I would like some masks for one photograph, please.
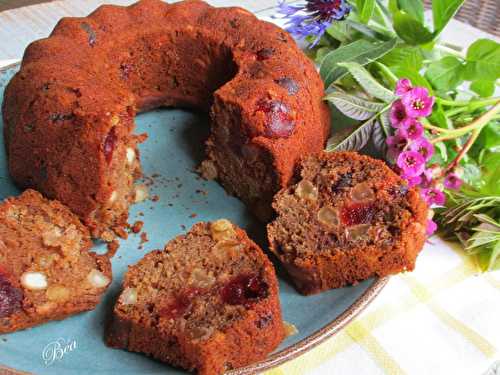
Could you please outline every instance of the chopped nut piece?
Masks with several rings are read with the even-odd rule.
[[[227,219],[221,219],[211,223],[211,230],[212,238],[216,241],[221,241],[233,239],[237,236],[232,225]]]
[[[40,272],[24,272],[21,277],[21,283],[24,288],[31,290],[42,290],[47,288],[48,284],[46,275]]]
[[[211,327],[193,327],[190,331],[190,335],[193,340],[203,340],[209,337],[213,332],[215,330]]]
[[[47,268],[51,267],[53,263],[59,259],[61,257],[57,254],[50,254],[46,255],[39,256],[36,262],[40,268]]]
[[[200,269],[194,269],[191,274],[190,278],[190,282],[195,286],[199,288],[208,288],[212,286],[215,282],[215,278],[211,275],[207,273],[207,271]]]
[[[98,288],[103,288],[107,286],[110,282],[111,280],[100,271],[96,269],[94,269],[88,274],[87,279],[88,281],[93,287]]]
[[[376,199],[375,198],[375,196],[374,192],[367,182],[363,182],[354,186],[350,194],[353,201],[358,202],[363,202]]]
[[[61,228],[56,226],[54,226],[54,227],[47,231],[42,234],[42,240],[44,245],[49,246],[57,246],[61,244],[60,241],[61,238],[63,233]]]
[[[303,180],[298,183],[298,184],[296,188],[295,193],[299,198],[308,200],[312,201],[316,201],[318,197],[318,192],[317,188],[309,181],[307,180]]]
[[[110,196],[109,201],[108,199],[109,203],[114,203],[116,201],[117,197],[118,196],[116,191],[113,191]]]
[[[120,120],[119,116],[117,115],[113,115],[111,118],[111,123],[113,126],[118,124]]]
[[[289,337],[295,335],[299,332],[295,325],[292,324],[288,322],[284,321],[283,324],[285,331],[286,336]]]
[[[136,153],[134,149],[130,147],[129,146],[126,150],[126,154],[127,162],[129,165],[132,165],[134,162],[136,158]]]
[[[203,178],[207,180],[213,180],[217,178],[218,176],[218,172],[214,162],[210,160],[204,160],[201,164],[199,168],[199,170]]]
[[[346,228],[347,238],[350,240],[354,241],[363,239],[367,239],[369,237],[368,232],[370,228],[370,224],[362,224],[358,225],[352,226],[347,229]]]
[[[52,301],[56,301],[63,302],[69,299],[70,295],[70,290],[67,288],[63,286],[59,285],[53,285],[48,288],[46,292],[47,298],[48,300]]]
[[[126,288],[122,293],[119,298],[119,302],[125,305],[132,305],[136,303],[137,301],[137,290],[134,288]]]
[[[317,218],[320,223],[330,228],[337,227],[340,223],[338,210],[329,206],[324,206],[326,207],[323,207],[318,211]]]
[[[142,184],[135,186],[135,195],[134,199],[135,203],[138,203],[143,201],[147,199],[149,194],[148,192],[148,188],[143,184]]]

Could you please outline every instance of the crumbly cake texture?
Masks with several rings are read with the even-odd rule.
[[[134,118],[137,113],[162,106],[172,106],[209,111],[212,119],[211,134],[207,142],[207,159],[200,168],[207,178],[217,178],[229,192],[238,196],[262,218],[269,218],[273,194],[288,184],[299,156],[323,149],[329,130],[329,111],[322,99],[324,92],[323,84],[313,65],[287,33],[273,24],[259,20],[249,12],[240,8],[214,8],[198,0],[167,4],[157,0],[143,0],[129,7],[103,5],[86,18],[62,18],[48,38],[33,42],[25,52],[20,70],[6,88],[3,109],[9,172],[18,186],[34,188],[48,197],[57,199],[72,209],[91,230],[92,235],[111,241],[115,232],[126,224],[129,204],[145,194],[134,189],[134,181],[141,172],[137,146],[144,138],[134,134]]]
[[[6,199],[0,206],[0,334],[16,331],[54,320],[60,320],[77,313],[94,309],[111,281],[111,265],[107,256],[93,253],[89,251],[92,245],[89,232],[69,209],[56,201],[49,201],[33,190],[28,190],[18,197]]]
[[[197,223],[187,234],[179,236],[168,243],[164,249],[151,252],[135,265],[130,267],[124,278],[123,289],[114,309],[112,320],[108,326],[106,339],[109,346],[144,353],[169,364],[205,375],[221,374],[227,370],[240,367],[262,359],[285,338],[278,295],[278,284],[273,266],[257,245],[248,238],[245,232],[228,221],[223,219],[211,223]]]
[[[296,184],[279,192],[276,196],[273,205],[277,213],[277,219],[268,225],[268,237],[271,251],[280,259],[299,291],[304,294],[310,294],[355,283],[373,276],[383,276],[414,269],[416,258],[424,244],[427,215],[427,207],[416,189],[409,189],[404,181],[383,162],[354,152],[322,153],[304,158],[298,168]]]

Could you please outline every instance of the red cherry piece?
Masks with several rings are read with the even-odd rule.
[[[262,61],[267,60],[272,57],[274,53],[274,49],[270,48],[264,48],[260,50],[259,50],[256,55],[257,55],[257,59],[258,61]]]
[[[281,102],[276,100],[260,100],[257,105],[257,111],[263,112],[266,116],[266,121],[265,136],[271,138],[288,138],[292,133],[295,127],[295,123],[291,115],[288,106]]]
[[[266,297],[268,293],[268,284],[258,275],[253,274],[249,275],[240,275],[234,278],[223,287],[221,291],[221,297],[224,302],[231,305],[248,305],[255,301]]]
[[[23,294],[20,289],[15,287],[0,273],[0,318],[8,317],[9,316],[18,310],[20,310],[22,306]]]
[[[341,210],[341,220],[344,225],[349,226],[361,224],[365,224],[370,223],[374,216],[376,211],[374,205],[369,203],[355,203],[343,207]]]
[[[106,161],[109,163],[111,162],[117,139],[115,127],[113,127],[108,134],[105,139],[103,147],[103,150]]]

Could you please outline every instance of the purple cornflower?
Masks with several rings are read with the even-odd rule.
[[[396,100],[392,105],[390,109],[390,113],[389,113],[391,125],[395,128],[400,128],[405,127],[407,122],[409,119],[406,109],[401,100]]]
[[[428,141],[426,137],[421,137],[416,139],[410,144],[409,149],[412,151],[416,151],[420,153],[424,158],[426,162],[429,161],[432,157],[434,153],[434,147],[432,143]]]
[[[444,193],[440,190],[436,188],[425,188],[427,189],[422,189],[422,195],[427,204],[430,206],[434,204],[439,205],[444,205],[446,199]]]
[[[420,153],[413,151],[404,151],[398,156],[397,161],[397,166],[402,170],[402,175],[406,178],[413,177],[421,175],[424,170],[425,166],[425,161],[423,157]]]
[[[409,79],[405,78],[398,80],[397,84],[396,85],[395,94],[399,96],[402,96],[412,89],[411,81]]]
[[[445,188],[452,190],[458,190],[461,186],[463,182],[455,173],[449,173],[445,178],[443,182]]]
[[[309,36],[315,37],[310,47],[311,48],[317,44],[329,26],[335,21],[344,20],[349,14],[351,10],[351,6],[344,0],[306,0],[305,4],[297,5],[287,5],[284,0],[278,1],[277,13],[287,19],[286,25],[286,30],[298,39],[302,39]]]
[[[415,87],[403,95],[401,101],[405,108],[407,115],[412,118],[426,117],[431,114],[434,101],[434,97],[429,96],[428,90],[423,87]]]

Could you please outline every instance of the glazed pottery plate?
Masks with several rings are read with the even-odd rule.
[[[207,116],[174,109],[162,109],[139,115],[136,120],[138,133],[147,133],[149,137],[140,147],[142,165],[145,177],[144,182],[150,187],[150,199],[131,207],[129,222],[143,221],[148,240],[144,242],[140,235],[131,234],[127,240],[122,240],[120,248],[112,261],[114,281],[96,309],[58,322],[53,322],[27,330],[0,336],[0,374],[3,366],[37,374],[107,374],[111,373],[130,374],[178,374],[182,372],[142,355],[108,348],[103,343],[103,327],[118,294],[123,275],[128,266],[135,263],[151,250],[162,248],[166,242],[178,235],[186,232],[196,222],[227,218],[246,229],[252,237],[266,249],[264,226],[255,220],[240,201],[230,196],[215,182],[202,180],[195,171],[204,156],[204,142],[208,134],[209,123]],[[355,286],[339,289],[308,297],[301,296],[295,291],[281,269],[277,267],[280,283],[280,297],[285,321],[294,325],[299,332],[289,337],[264,361],[240,370],[234,370],[232,374],[248,374],[267,369],[289,360],[310,349],[338,331],[367,305],[385,285],[386,279],[368,280]],[[20,193],[9,178],[4,147],[0,145],[0,195],[1,199]],[[0,70],[0,104],[2,100],[5,86],[18,69],[18,65]],[[104,252],[106,246],[102,243],[96,243],[96,252]]]

